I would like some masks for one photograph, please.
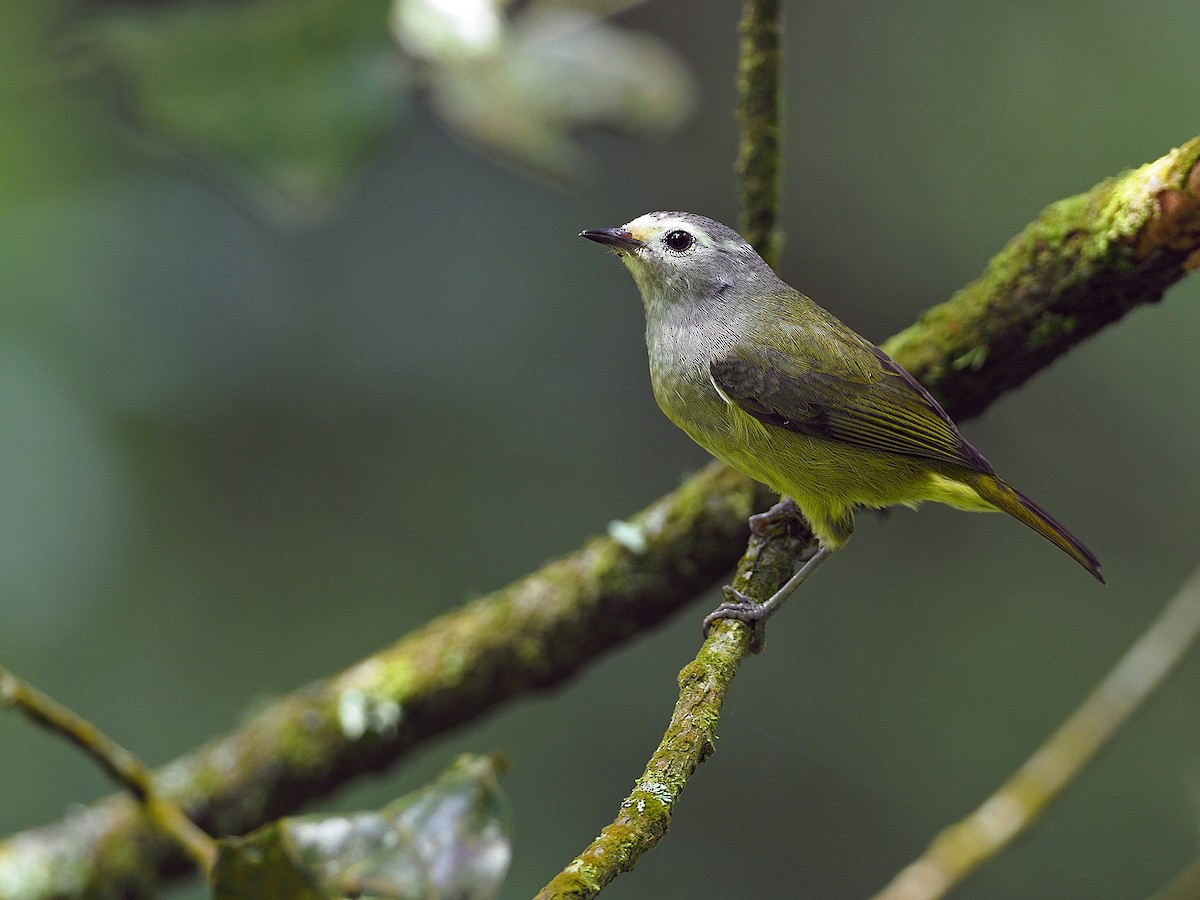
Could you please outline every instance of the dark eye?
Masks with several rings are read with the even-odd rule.
[[[663,240],[667,247],[673,251],[682,253],[691,248],[695,242],[695,237],[686,231],[680,230],[675,230],[668,233],[664,236]]]

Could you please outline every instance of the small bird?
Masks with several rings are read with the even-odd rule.
[[[1097,556],[1048,513],[997,475],[990,464],[962,435],[935,399],[898,363],[795,288],[789,287],[736,231],[712,219],[685,212],[657,211],[640,216],[622,227],[583,230],[579,235],[612,248],[632,275],[645,305],[648,358],[654,395],[663,412],[701,446],[732,467],[792,499],[818,539],[818,549],[777,593],[760,605],[727,586],[725,602],[705,620],[706,630],[716,619],[730,617],[749,622],[764,622],[802,582],[851,537],[856,507],[916,506],[927,499],[969,511],[1005,511],[1059,547],[1103,583]]]

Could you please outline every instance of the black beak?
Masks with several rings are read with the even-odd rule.
[[[623,228],[603,228],[601,229],[588,229],[580,232],[580,236],[596,242],[610,246],[617,250],[634,251],[642,247],[643,243]]]

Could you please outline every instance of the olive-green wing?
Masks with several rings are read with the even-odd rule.
[[[847,366],[837,375],[824,370],[833,366],[785,355],[775,350],[740,347],[709,363],[712,381],[728,400],[764,423],[814,437],[849,444],[880,452],[936,460],[992,474],[988,461],[964,439],[942,408],[909,373],[882,351],[863,340],[860,348],[873,354],[874,359],[858,359],[866,365]]]

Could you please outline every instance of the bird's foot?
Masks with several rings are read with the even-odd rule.
[[[812,574],[834,551],[822,545],[769,599],[759,604],[731,586],[724,587],[723,592],[726,600],[704,619],[703,628],[706,639],[713,624],[719,619],[732,618],[745,622],[752,627],[750,651],[755,654],[762,651],[764,645],[766,620],[775,613],[792,593],[809,578]]]
[[[756,654],[762,651],[765,643],[765,622],[775,610],[764,604],[760,604],[728,584],[722,589],[725,600],[703,620],[703,634],[706,639],[712,627],[720,619],[734,619],[747,623],[751,629],[750,653]]]

